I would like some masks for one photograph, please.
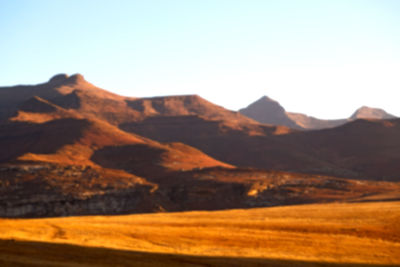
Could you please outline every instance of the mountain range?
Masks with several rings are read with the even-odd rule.
[[[355,111],[349,118],[332,120],[323,120],[300,113],[287,112],[278,102],[266,96],[264,96],[259,99],[245,108],[239,110],[240,113],[261,123],[286,126],[295,129],[307,129],[307,130],[331,128],[339,126],[357,119],[376,119],[380,120],[385,119],[394,119],[396,117],[379,108],[374,108],[363,106]]]
[[[305,131],[276,102],[264,97],[250,110],[268,111],[273,118],[273,123],[265,124],[243,114],[225,109],[196,95],[170,96],[145,98],[123,97],[97,87],[87,81],[79,74],[72,75],[60,74],[41,84],[0,87],[0,208],[0,215],[8,217],[33,217],[90,214],[117,214],[143,212],[224,209],[331,201],[355,201],[374,195],[384,198],[388,193],[398,192],[400,149],[400,119],[358,119],[364,116],[386,116],[382,111],[362,109],[340,126],[328,129]]]

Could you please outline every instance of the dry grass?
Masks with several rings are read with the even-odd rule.
[[[258,259],[258,263],[275,259],[285,260],[308,261],[312,267],[312,262],[327,263],[400,264],[400,202],[375,202],[373,203],[336,204],[324,204],[211,212],[194,212],[168,213],[122,216],[100,216],[42,219],[0,220],[0,239],[7,239],[62,243],[91,247],[101,247],[128,251],[195,255],[200,256],[214,256],[208,260],[215,260],[219,257],[253,258]],[[3,249],[0,253],[0,260],[4,258],[8,252]],[[136,253],[134,257],[154,255]],[[29,257],[22,252],[14,257]],[[281,263],[286,267],[294,262]],[[102,257],[98,256],[98,261],[102,262]],[[257,265],[257,260],[252,259],[253,263]],[[191,263],[196,262],[193,257]]]

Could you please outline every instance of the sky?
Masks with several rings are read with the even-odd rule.
[[[287,111],[303,113],[320,118],[329,119],[349,117],[359,106],[379,107],[400,117],[400,1],[396,0],[275,0],[132,0],[128,1],[74,0],[0,0],[0,86],[43,83],[57,73],[80,73],[90,82],[100,87],[125,96],[143,97],[167,95],[197,94],[216,104],[232,110],[243,108],[265,95],[278,101]]]

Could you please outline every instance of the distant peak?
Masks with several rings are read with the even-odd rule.
[[[357,111],[370,110],[374,109],[374,108],[366,106],[363,106],[358,109],[357,110]]]
[[[276,101],[265,95],[263,96],[258,100],[261,101],[266,101],[271,102],[269,101],[273,102],[277,102]]]
[[[366,106],[362,106],[354,112],[350,119],[389,119],[394,118],[396,117],[388,113],[382,109],[378,108],[374,108]]]
[[[269,124],[278,125],[282,125],[287,126],[293,128],[298,127],[288,116],[284,108],[276,101],[272,99],[267,96],[264,96],[243,109],[239,110],[239,112],[259,122]]]
[[[251,104],[252,105],[263,105],[261,106],[270,105],[275,105],[273,106],[277,105],[280,106],[279,102],[265,95],[263,96]]]
[[[275,112],[279,110],[279,112],[285,112],[284,108],[276,101],[272,99],[265,95],[260,98],[246,107],[238,111],[248,116],[250,116],[246,110],[252,109],[256,109],[260,111],[257,112],[269,112],[273,111]],[[252,117],[251,117],[251,118],[255,119]]]
[[[272,106],[280,106],[280,104],[275,100],[265,95],[263,96],[251,104],[249,105],[251,106],[255,106],[253,105],[260,106],[267,106],[265,105]]]

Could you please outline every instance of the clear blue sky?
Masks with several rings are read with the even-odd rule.
[[[0,0],[0,85],[29,84],[44,82],[57,73],[81,73],[89,81],[100,87],[127,96],[146,96],[184,94],[198,94],[215,103],[234,110],[244,107],[264,95],[276,99],[289,111],[301,112],[322,118],[336,118],[347,117],[361,105],[380,107],[400,117],[400,1],[395,0],[357,1],[351,0],[277,1],[259,0],[179,0],[104,1],[96,0],[58,0],[44,1]]]

